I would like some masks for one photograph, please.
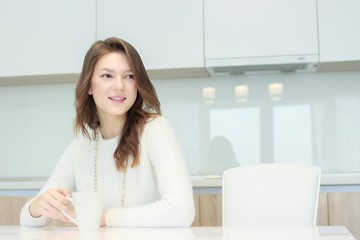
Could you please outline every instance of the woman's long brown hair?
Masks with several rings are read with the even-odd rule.
[[[95,139],[100,124],[95,103],[92,95],[89,95],[88,92],[91,87],[91,82],[95,66],[98,60],[107,53],[116,52],[120,52],[125,54],[128,60],[138,87],[138,93],[135,102],[128,112],[119,143],[114,153],[114,157],[117,169],[123,172],[126,168],[129,160],[132,159],[131,167],[136,167],[140,162],[140,138],[145,124],[147,120],[155,115],[161,115],[160,104],[154,87],[149,78],[142,61],[138,53],[134,47],[122,39],[112,37],[102,41],[96,41],[90,48],[85,56],[82,69],[79,80],[76,87],[76,98],[75,102],[76,112],[76,117],[74,121],[74,130],[76,134],[80,132],[90,139]],[[93,134],[91,137],[88,131],[89,128],[93,130]]]

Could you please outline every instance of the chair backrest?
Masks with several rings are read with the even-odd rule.
[[[223,176],[223,226],[278,226],[282,225],[287,226],[315,226],[316,222],[320,183],[321,172],[319,167],[309,165],[293,164],[270,163],[236,167],[224,171]]]

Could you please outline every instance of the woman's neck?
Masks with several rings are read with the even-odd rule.
[[[110,139],[120,135],[123,129],[126,119],[126,117],[115,117],[111,118],[107,117],[100,117],[100,129],[103,139]]]

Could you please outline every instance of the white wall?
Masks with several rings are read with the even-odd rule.
[[[281,74],[250,76],[241,75],[228,77],[185,79],[153,80],[162,104],[163,113],[171,122],[176,132],[192,175],[220,174],[226,167],[264,162],[299,162],[315,164],[321,166],[323,172],[360,172],[360,72],[340,72],[336,73]],[[48,176],[57,160],[72,137],[72,123],[74,116],[74,84],[61,84],[57,85],[37,85],[0,87],[0,107],[1,111],[0,124],[2,128],[0,136],[0,177],[44,177]],[[272,98],[268,95],[270,83],[282,83],[283,93]],[[248,89],[247,99],[238,100],[235,96],[234,86],[246,85]],[[206,87],[216,88],[215,99],[204,101],[202,90]]]

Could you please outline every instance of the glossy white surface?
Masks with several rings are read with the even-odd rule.
[[[96,4],[96,0],[81,0],[76,2],[69,0],[57,2],[52,2],[45,0],[38,0],[35,2],[23,1],[19,2],[11,1],[1,1],[0,16],[0,27],[2,36],[12,36],[1,38],[0,50],[1,54],[0,61],[0,77],[13,76],[78,73],[80,71],[84,56],[89,46],[95,41],[96,35],[95,22]],[[66,17],[63,15],[66,11]],[[23,41],[26,37],[26,43]]]
[[[173,1],[162,0],[150,1],[130,1],[102,0],[97,2],[97,39],[104,39],[110,36],[115,36],[123,38],[134,46],[139,53],[147,69],[153,69],[194,68],[204,67],[203,52],[203,29],[202,0],[189,0],[185,1],[181,0]],[[112,27],[114,22],[122,23],[126,22],[126,24],[120,24],[116,27]],[[139,17],[134,18],[134,12],[129,9],[135,9]]]
[[[224,0],[220,1],[204,1],[204,14],[205,56],[206,60],[211,59],[217,60],[222,58],[237,59],[240,64],[246,59],[256,60],[259,56],[266,58],[288,56],[317,55],[318,51],[317,28],[317,16],[316,1],[312,0],[306,0],[290,1],[282,0],[264,1],[254,0],[250,1],[238,0]],[[264,62],[256,62],[259,64],[264,64]]]
[[[27,228],[15,226],[0,226],[0,239],[13,240],[26,240],[35,239],[39,240],[52,239],[70,240],[74,239],[95,240],[108,240],[112,239],[131,240],[139,239],[148,240],[227,240],[273,240],[323,240],[327,239],[338,240],[356,240],[345,227],[290,227],[253,227],[230,229],[219,227],[204,227],[182,228],[102,228],[101,230],[93,232],[80,232],[75,228],[45,227],[47,228]]]
[[[340,1],[334,0],[317,0],[318,8],[318,15],[319,37],[320,59],[321,62],[345,61],[360,60],[360,48],[359,44],[360,38],[360,30],[358,26],[360,20],[360,16],[357,10],[360,9],[360,2],[356,0],[344,0]]]

